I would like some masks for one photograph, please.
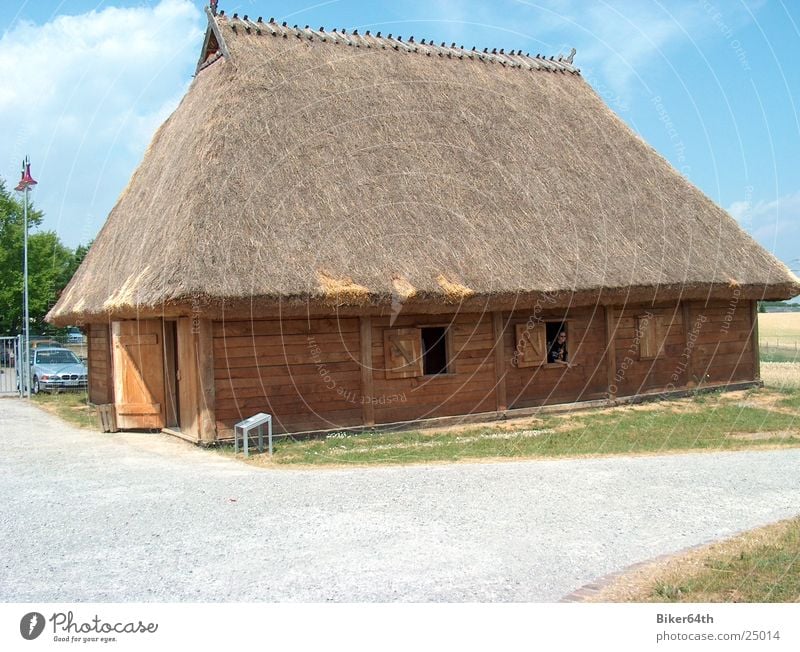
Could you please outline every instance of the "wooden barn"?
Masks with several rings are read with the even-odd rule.
[[[799,280],[611,112],[568,58],[548,58],[501,50],[481,51],[393,35],[304,28],[208,11],[209,25],[195,79],[180,105],[158,132],[82,265],[48,316],[53,323],[83,325],[89,337],[90,401],[114,406],[121,429],[163,429],[204,445],[232,437],[233,423],[259,412],[272,413],[277,432],[322,431],[448,417],[493,418],[544,405],[612,401],[703,386],[740,387],[759,382],[756,300],[788,298],[800,293]]]

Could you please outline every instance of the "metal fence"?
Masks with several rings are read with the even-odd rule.
[[[19,385],[18,381],[19,373],[22,367],[21,345],[20,347],[21,338],[17,337],[0,337],[0,395],[19,394]]]

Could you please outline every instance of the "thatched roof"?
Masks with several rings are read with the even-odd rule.
[[[370,35],[325,32],[218,17],[212,18],[197,76],[179,107],[159,130],[85,260],[49,317],[59,323],[153,307],[239,300],[301,299],[339,304],[381,303],[399,297],[413,301],[440,302],[553,292],[629,296],[632,290],[659,288],[659,296],[701,296],[734,286],[757,297],[784,298],[800,293],[799,280],[613,114],[568,60],[553,60],[500,51],[486,53]]]

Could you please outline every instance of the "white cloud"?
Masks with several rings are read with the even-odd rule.
[[[64,241],[73,246],[94,236],[143,153],[155,129],[175,107],[186,90],[199,52],[204,26],[203,16],[190,0],[162,0],[156,6],[125,9],[111,7],[75,16],[60,16],[43,25],[21,22],[0,37],[0,121],[6,146],[0,161],[0,175],[13,185],[18,175],[19,161],[26,153],[31,156],[34,175],[41,182],[33,198],[46,213],[45,227],[57,230]]]
[[[800,268],[800,192],[794,192],[770,201],[759,201],[754,203],[746,200],[733,202],[727,210],[740,224],[749,233],[762,245],[794,269]]]

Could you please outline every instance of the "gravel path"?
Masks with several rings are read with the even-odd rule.
[[[588,582],[633,563],[800,513],[800,450],[639,457],[307,471],[258,469],[163,435],[124,434],[107,435],[74,429],[16,398],[0,400],[0,599],[5,602],[102,601],[555,601]]]

